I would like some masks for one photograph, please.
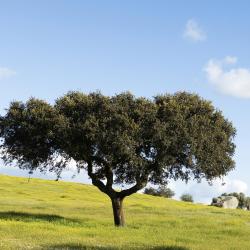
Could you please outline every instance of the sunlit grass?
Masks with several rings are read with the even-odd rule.
[[[0,249],[164,249],[168,250],[209,249],[250,249],[250,211],[228,210],[206,206],[186,203],[168,199],[139,194],[133,195],[125,200],[126,228],[114,228],[113,223],[111,204],[108,198],[94,187],[89,185],[33,179],[29,180],[24,178],[0,176]]]

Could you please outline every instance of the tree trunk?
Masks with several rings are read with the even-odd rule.
[[[123,198],[119,198],[115,197],[117,198],[111,198],[112,204],[113,209],[114,221],[115,226],[120,227],[124,226],[125,224],[125,220],[123,210]]]

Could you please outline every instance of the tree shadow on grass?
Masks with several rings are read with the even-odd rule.
[[[79,244],[56,244],[58,245],[54,245],[47,248],[47,249],[54,250],[118,250],[118,248],[114,247],[109,247],[93,246],[86,246]]]
[[[157,250],[189,250],[189,248],[178,246],[160,246],[158,247],[154,247],[150,249]]]
[[[58,215],[48,214],[39,214],[22,212],[10,211],[3,211],[5,212],[0,212],[0,219],[5,220],[21,221],[26,222],[42,221],[51,222],[55,222],[63,224],[65,224],[70,223],[68,224],[77,223],[81,223],[78,221],[73,219],[69,219]]]
[[[56,250],[118,250],[122,248],[114,247],[110,247],[92,246],[87,246],[79,244],[58,244],[47,248],[47,249]],[[150,247],[146,248],[144,247],[138,248],[138,247],[134,249],[143,249],[161,250],[189,250],[189,249],[185,247],[175,246],[160,246],[156,247]],[[128,248],[124,247],[124,249],[132,249],[134,248]]]

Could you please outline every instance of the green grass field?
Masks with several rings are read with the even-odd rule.
[[[139,194],[133,195],[125,200],[125,212],[127,225],[123,228],[114,228],[113,223],[111,204],[108,198],[94,187],[89,185],[31,179],[12,177],[0,175],[0,249],[151,249],[182,250],[197,249],[202,250],[209,249],[250,249],[250,211],[228,210],[200,205],[191,204],[168,199]]]

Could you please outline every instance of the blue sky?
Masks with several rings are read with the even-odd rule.
[[[105,1],[44,1],[0,1],[0,87],[0,110],[2,114],[12,100],[26,100],[31,96],[42,98],[50,102],[70,90],[79,90],[85,92],[99,90],[109,95],[129,90],[136,95],[150,97],[160,93],[180,91],[184,90],[198,93],[203,97],[211,100],[237,128],[237,136],[235,141],[237,148],[235,156],[236,168],[226,179],[228,184],[223,188],[217,183],[212,188],[203,183],[199,185],[192,183],[187,186],[181,183],[171,183],[177,194],[187,191],[193,193],[197,201],[204,201],[219,191],[244,191],[250,195],[250,176],[249,163],[250,135],[249,131],[250,123],[249,109],[250,105],[250,30],[249,1],[209,1]],[[0,172],[18,175],[27,175],[17,170],[1,167]],[[76,180],[86,180],[86,177],[79,176]],[[64,175],[68,180],[70,172]]]

